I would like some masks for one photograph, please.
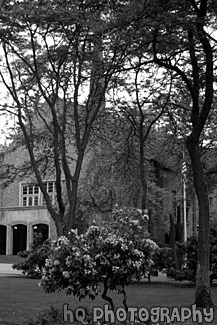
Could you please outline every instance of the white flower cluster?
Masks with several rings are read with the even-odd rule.
[[[74,234],[77,238],[78,236],[78,229],[77,228],[75,229],[71,229],[68,234],[71,235],[69,234]]]
[[[115,273],[119,271],[120,267],[116,266],[112,266],[112,271]]]
[[[58,238],[57,242],[57,246],[66,245],[70,244],[69,243],[69,241],[67,237],[63,236],[62,236]]]
[[[159,247],[158,246],[154,241],[150,239],[146,239],[146,244],[152,248],[154,250],[158,249]]]
[[[134,226],[138,226],[139,224],[139,220],[137,219],[132,219],[134,220],[130,220],[130,223],[134,225]]]
[[[47,268],[52,266],[52,259],[47,258],[45,261],[45,267],[47,267]]]
[[[89,227],[86,233],[88,235],[90,235],[96,232],[97,231],[99,231],[101,229],[97,226],[93,225]]]
[[[69,271],[63,271],[62,273],[64,278],[70,278],[70,274]]]
[[[122,245],[121,243],[121,248],[124,252],[125,251],[129,249],[128,244],[127,246],[124,242]]]
[[[138,270],[139,270],[142,264],[143,263],[139,260],[140,261],[132,261],[132,265]]]
[[[144,253],[141,251],[137,249],[135,249],[134,252],[134,254],[142,258],[144,257]]]
[[[116,235],[111,235],[111,236],[105,239],[105,243],[109,243],[115,245],[118,243],[118,239]]]

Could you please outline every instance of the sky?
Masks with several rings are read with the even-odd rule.
[[[8,132],[8,128],[13,126],[14,122],[13,119],[9,120],[5,115],[0,115],[0,145],[4,145],[7,142],[8,143],[7,137],[6,136],[9,131]]]
[[[7,121],[6,120],[6,116],[4,115],[0,115],[0,145],[6,144],[5,143],[6,139],[6,135],[4,134],[6,131],[7,127],[6,125]],[[0,96],[0,101],[3,102],[4,102],[4,96]]]
[[[1,109],[4,107],[1,107],[5,104],[12,104],[12,100],[10,96],[6,95],[7,94],[6,89],[4,85],[0,79],[0,145],[4,145],[7,137],[5,136],[7,135],[9,131],[8,132],[9,127],[13,127],[14,123],[14,121],[13,117],[10,118],[8,113],[8,116],[4,115],[2,115]]]
[[[0,145],[4,145],[6,140],[6,138],[4,134],[1,133],[4,132],[5,128],[5,120],[3,116],[1,116],[0,119]]]
[[[2,115],[0,111],[0,145],[2,145],[4,144],[6,139],[5,135],[1,134],[6,131],[6,119],[5,115]],[[0,80],[0,104],[4,104],[6,99],[6,92],[3,84]],[[1,105],[0,108],[1,110]]]
[[[0,116],[0,144],[4,144],[6,139],[4,135],[1,133],[5,131],[5,126],[6,120],[4,116]]]

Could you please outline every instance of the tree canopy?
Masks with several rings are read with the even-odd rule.
[[[99,150],[101,143],[107,144],[103,154],[111,157],[107,164],[106,176],[114,172],[114,162],[125,157],[124,167],[129,168],[124,184],[136,186],[142,193],[142,209],[147,208],[147,190],[151,183],[148,160],[151,150],[152,133],[167,136],[169,131],[177,140],[179,154],[184,150],[188,152],[192,169],[193,180],[199,206],[199,231],[198,264],[195,299],[198,307],[212,306],[212,302],[209,283],[209,221],[210,217],[208,192],[202,159],[202,150],[213,136],[213,126],[216,120],[214,87],[215,83],[216,18],[217,8],[215,1],[197,0],[166,1],[162,0],[102,1],[88,0],[66,1],[6,1],[2,2],[0,17],[1,65],[0,76],[9,96],[2,109],[14,115],[18,121],[17,137],[22,145],[27,147],[33,172],[46,201],[47,207],[56,224],[59,236],[76,226],[76,208],[82,168],[91,150],[100,156],[103,150]],[[43,184],[43,170],[51,169],[56,182],[57,202],[53,205]],[[105,124],[112,128],[110,133],[105,132]],[[132,169],[139,179],[136,183],[132,175]],[[101,137],[108,133],[108,138],[103,142]],[[110,200],[114,199],[109,191]],[[116,126],[121,129],[114,132]],[[115,157],[111,154],[116,151]]]

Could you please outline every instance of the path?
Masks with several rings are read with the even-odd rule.
[[[0,263],[0,276],[11,276],[22,275],[22,271],[16,270],[13,269],[12,266],[14,264]]]

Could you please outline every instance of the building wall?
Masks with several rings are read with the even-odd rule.
[[[26,244],[26,249],[28,249],[30,245],[33,241],[33,232],[34,234],[33,226],[38,224],[42,224],[47,225],[49,230],[48,237],[54,240],[57,238],[56,230],[54,222],[51,218],[46,208],[42,207],[35,208],[19,207],[15,207],[11,208],[0,208],[0,226],[7,226],[6,243],[6,254],[9,255],[13,254],[13,227],[17,225],[25,225],[27,229]]]
[[[33,184],[37,183],[35,178],[34,173],[24,176],[21,174],[16,176],[16,169],[21,170],[30,163],[28,150],[23,146],[18,146],[15,141],[10,146],[8,151],[0,154],[0,172],[4,172],[5,168],[9,170],[9,180],[4,176],[0,178],[0,237],[3,232],[4,225],[7,229],[6,240],[6,254],[13,254],[13,226],[21,224],[27,226],[27,236],[25,249],[28,249],[33,240],[33,225],[38,224],[44,224],[49,226],[49,237],[56,240],[57,236],[55,224],[45,206],[39,205],[40,206],[23,207],[21,203],[21,189],[22,183],[26,183]],[[68,145],[68,156],[71,158],[70,163],[70,167],[73,174],[75,167],[76,153],[73,145]],[[85,171],[91,156],[91,150],[89,150],[85,157],[81,174],[81,180],[88,176]],[[55,175],[53,174],[51,169],[48,169],[45,176],[43,176],[43,181],[55,181]],[[0,240],[0,245],[4,239]]]
[[[170,214],[172,217],[175,224],[177,221],[177,213],[178,207],[183,204],[183,199],[181,191],[182,187],[182,182],[181,175],[166,167],[162,164],[155,160],[153,164],[155,169],[156,184],[162,189],[163,193],[163,197],[161,205],[162,205],[161,209],[161,213],[158,215],[151,216],[151,233],[153,233],[153,237],[158,244],[163,244],[168,241],[168,237],[170,232]]]
[[[1,174],[3,171],[3,170],[4,154],[0,152],[0,207],[4,206],[3,205],[3,194],[4,192],[3,187]]]
[[[4,168],[11,168],[10,176],[11,178],[3,189],[1,204],[1,207],[18,207],[19,205],[20,185],[21,179],[13,173],[16,173],[15,169],[11,167],[13,164],[15,168],[19,169],[23,168],[24,165],[25,167],[25,162],[29,162],[29,156],[27,150],[23,146],[19,147],[18,145],[16,148],[16,143],[15,141],[13,145],[12,143],[8,150],[3,156],[3,160]],[[2,182],[7,181],[6,179],[3,179]],[[23,181],[24,181],[28,178],[24,178]]]
[[[16,146],[16,141],[10,146],[8,151],[0,154],[0,164],[1,172],[3,172],[5,168],[9,168],[11,165],[11,173],[8,174],[12,179],[2,178],[0,180],[0,223],[1,231],[6,225],[6,248],[5,253],[9,255],[13,254],[13,243],[14,237],[13,233],[15,225],[24,225],[26,230],[25,249],[28,249],[31,243],[33,242],[34,232],[33,226],[39,224],[48,226],[48,237],[52,239],[57,239],[56,227],[54,222],[45,206],[40,206],[22,207],[21,202],[21,183],[35,183],[35,179],[34,175],[22,177],[20,176],[14,177],[13,172],[14,174],[16,168],[20,169],[26,166],[29,162],[29,155],[27,149],[22,146]]]

